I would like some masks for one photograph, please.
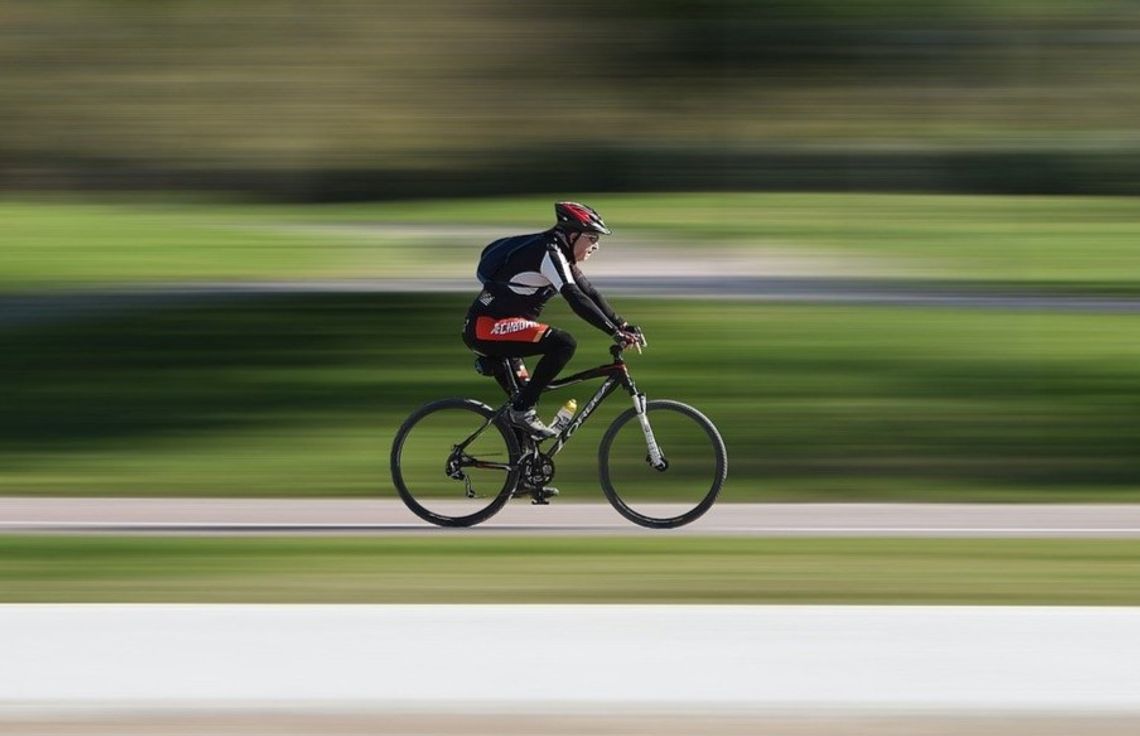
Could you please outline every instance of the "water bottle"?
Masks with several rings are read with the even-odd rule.
[[[577,409],[577,402],[573,399],[569,399],[557,412],[550,426],[554,430],[559,433],[569,425]]]

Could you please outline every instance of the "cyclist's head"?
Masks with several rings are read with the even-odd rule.
[[[567,247],[568,254],[571,260],[576,263],[581,263],[587,260],[599,247],[599,240],[601,236],[597,233],[589,232],[580,232],[568,236]]]
[[[593,233],[601,235],[608,235],[612,232],[607,228],[603,220],[594,209],[578,203],[567,201],[555,202],[556,223],[555,227],[569,236],[575,233]]]

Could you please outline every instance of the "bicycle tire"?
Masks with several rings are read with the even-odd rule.
[[[611,451],[618,434],[626,424],[638,416],[634,409],[628,409],[616,418],[603,436],[599,449],[599,468],[601,485],[606,498],[619,513],[628,520],[645,527],[661,529],[678,527],[693,522],[707,512],[719,496],[727,475],[727,452],[722,438],[714,423],[693,407],[672,400],[653,400],[646,403],[646,412],[675,412],[692,420],[708,439],[714,460],[709,479],[710,485],[694,506],[678,514],[661,516],[653,515],[628,503],[614,485],[611,464]],[[637,426],[637,431],[640,436],[642,431]]]
[[[400,427],[393,441],[390,462],[393,482],[401,499],[409,509],[423,520],[443,527],[468,527],[482,522],[494,515],[509,501],[518,481],[518,469],[493,471],[504,475],[500,488],[483,497],[467,498],[461,481],[447,477],[446,468],[450,449],[494,415],[494,409],[481,402],[469,399],[451,398],[430,403],[413,412]],[[406,458],[404,454],[410,439],[416,436],[416,429],[424,426],[428,418],[438,420],[445,412],[454,415],[456,426],[453,433],[449,427],[453,420],[449,417],[443,421],[443,428],[435,431],[444,433],[432,444],[426,458],[421,447],[413,448],[414,458]],[[496,438],[501,439],[506,461],[515,468],[521,452],[515,433],[499,422],[495,422],[482,433],[498,446]],[[408,474],[416,474],[415,488],[410,487]],[[464,414],[478,415],[463,421],[464,427],[458,426]],[[411,473],[413,464],[417,472]]]

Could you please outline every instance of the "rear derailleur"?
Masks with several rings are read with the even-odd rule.
[[[446,476],[454,480],[462,480],[465,487],[465,498],[472,499],[476,498],[477,494],[473,488],[469,476],[463,470],[463,455],[458,451],[454,451],[449,457],[445,468]]]

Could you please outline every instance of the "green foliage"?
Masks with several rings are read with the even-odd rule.
[[[1114,181],[1112,159],[1135,152],[1131,131],[1140,92],[1128,73],[1138,62],[1133,36],[1140,25],[1136,4],[1109,0],[701,0],[592,2],[570,11],[564,3],[473,0],[296,3],[283,0],[129,2],[0,0],[4,85],[0,87],[0,149],[5,187],[119,188],[125,179],[143,187],[214,190],[219,186],[301,198],[376,196],[386,177],[407,176],[425,192],[506,190],[519,175],[539,184],[616,158],[597,187],[622,190],[663,178],[672,188],[721,181],[720,171],[700,171],[701,153],[715,148],[731,159],[764,147],[786,154],[804,147],[834,152],[822,167],[827,189],[902,187],[986,189],[987,177],[951,182],[931,157],[952,148],[1036,154],[1039,174],[1057,151],[1070,152],[1091,171],[1068,171],[1060,183],[1070,191],[1135,191],[1136,181]],[[868,150],[894,150],[902,155],[877,170],[849,170],[843,161]],[[806,160],[776,160],[777,181],[795,181]],[[331,183],[328,174],[340,171],[375,173],[371,184]],[[1014,178],[1016,191],[1041,191],[1039,183]],[[993,175],[1005,175],[1000,158],[985,163]],[[690,156],[685,171],[676,171],[677,152]]]
[[[1134,316],[807,306],[623,299],[616,306],[644,327],[652,343],[645,356],[630,356],[632,371],[649,398],[671,398],[695,405],[718,424],[729,448],[729,479],[723,500],[1136,500],[1140,487],[1140,325]],[[495,404],[502,399],[491,381],[476,374],[458,335],[468,298],[422,295],[280,296],[191,305],[155,303],[144,312],[87,316],[76,322],[5,329],[0,378],[10,389],[0,436],[0,492],[8,494],[247,495],[327,495],[392,496],[386,456],[396,427],[418,404],[445,396],[472,396]],[[559,462],[559,480],[567,500],[598,500],[595,452],[601,431],[627,403],[618,396],[583,429]],[[602,363],[608,341],[556,302],[543,318],[573,330],[581,345],[568,371]],[[552,413],[562,397],[588,398],[591,388],[580,387],[542,404]]]

